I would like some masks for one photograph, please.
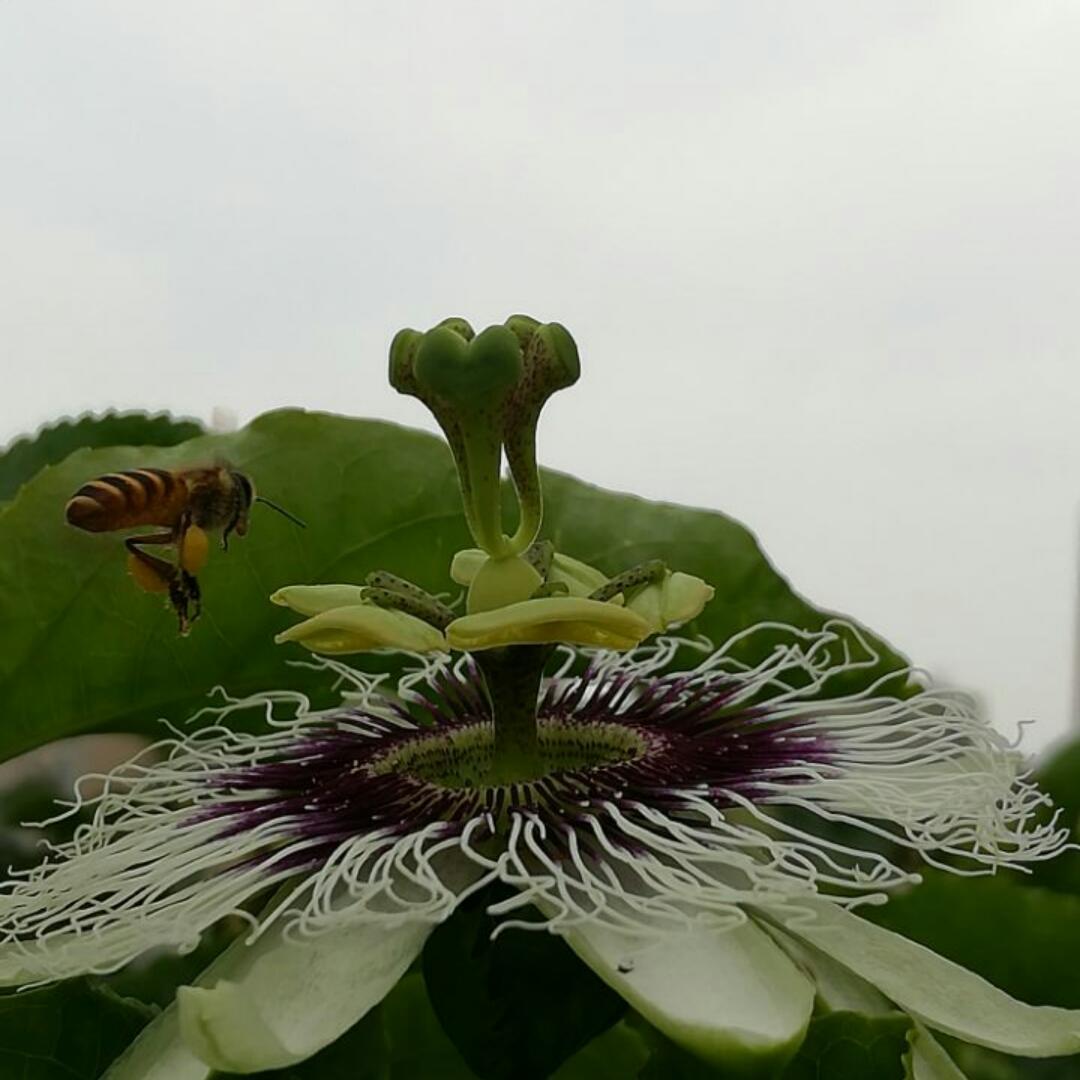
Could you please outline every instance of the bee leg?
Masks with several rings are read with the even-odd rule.
[[[200,611],[200,590],[195,576],[183,568],[166,560],[143,551],[141,547],[152,545],[176,545],[179,554],[183,552],[183,533],[170,532],[127,538],[125,544],[129,552],[129,565],[132,575],[140,586],[147,591],[168,593],[170,602],[178,618],[180,635],[186,636]]]
[[[182,571],[193,611],[192,616],[192,621],[198,618],[201,613],[201,589],[195,576],[187,571]]]
[[[177,615],[180,635],[185,637],[189,632],[193,623],[199,616],[201,609],[201,594],[196,578],[185,570],[178,570],[169,589],[170,600]]]
[[[141,550],[144,545],[164,545],[173,543],[172,533],[162,533],[124,539],[124,543],[129,553],[129,571],[139,587],[148,592],[165,592],[170,590],[177,575],[177,569],[172,563]]]

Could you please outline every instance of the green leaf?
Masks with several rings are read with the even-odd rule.
[[[1040,1059],[1011,1057],[983,1047],[965,1043],[945,1037],[940,1040],[947,1045],[951,1054],[966,1080],[1075,1080],[1080,1072],[1080,1063],[1075,1056]]]
[[[449,559],[468,540],[446,450],[438,440],[386,424],[286,412],[264,416],[238,433],[196,439],[179,447],[146,450],[118,447],[78,452],[26,485],[0,520],[0,606],[0,698],[6,723],[0,728],[0,758],[62,736],[100,729],[143,729],[159,716],[181,721],[206,703],[206,692],[219,683],[240,696],[279,686],[313,690],[325,704],[336,699],[328,674],[285,663],[311,657],[298,647],[276,646],[271,637],[295,620],[290,613],[269,603],[269,594],[286,583],[358,581],[375,566],[399,568],[425,587],[444,590]],[[119,535],[83,533],[63,523],[66,498],[89,478],[107,471],[148,466],[176,468],[221,457],[252,475],[260,491],[310,522],[305,531],[263,507],[256,506],[248,537],[234,539],[227,554],[215,549],[202,575],[204,614],[188,638],[178,638],[175,618],[158,596],[140,592],[126,574],[124,549]]]
[[[447,921],[435,928],[423,952],[423,973],[432,1005],[442,1026],[469,1065],[482,1080],[545,1080],[558,1066],[618,1020],[626,1010],[625,1002],[575,956],[562,940],[546,932],[511,929],[491,939],[499,921],[484,910],[501,897],[497,890],[486,889],[466,900]]]
[[[596,1038],[562,1065],[552,1076],[551,1080],[628,1080],[638,1075],[649,1059],[648,1044],[639,1032],[625,1021],[621,1021]]]
[[[668,1040],[658,1032],[642,1029],[645,1038],[650,1048],[650,1056],[638,1074],[639,1080],[745,1080],[712,1064],[704,1063],[674,1043]]]
[[[327,674],[285,663],[309,658],[299,647],[275,646],[271,637],[295,618],[266,600],[271,592],[285,584],[359,582],[373,569],[386,568],[436,592],[450,590],[449,565],[455,551],[470,546],[448,450],[439,439],[384,423],[283,410],[262,416],[239,432],[196,439],[175,448],[141,449],[118,447],[79,451],[26,485],[0,519],[0,685],[0,759],[62,736],[102,729],[144,730],[158,716],[180,722],[205,703],[206,692],[219,683],[238,696],[272,688],[294,688],[313,693],[317,704],[335,700]],[[306,531],[256,505],[249,536],[233,541],[227,555],[215,550],[201,576],[205,612],[188,638],[178,638],[174,618],[157,596],[139,592],[128,577],[120,535],[83,533],[63,523],[63,504],[82,483],[103,472],[136,467],[180,467],[221,457],[252,475],[259,490],[308,522]],[[652,556],[713,583],[718,595],[687,632],[702,632],[718,642],[764,618],[816,629],[830,616],[797,596],[767,560],[748,531],[727,517],[604,492],[565,476],[547,474],[547,534],[565,551],[613,572]],[[904,665],[900,657],[878,642],[879,664],[836,681],[835,692],[852,690]],[[771,648],[764,634],[758,650]]]
[[[99,416],[89,415],[44,427],[34,434],[18,438],[0,452],[0,502],[11,499],[22,485],[31,479],[45,466],[58,464],[78,449],[90,447],[131,446],[172,446],[203,434],[203,426],[194,420],[177,420],[168,414],[126,413],[109,412]]]
[[[1034,778],[1042,790],[1051,797],[1055,810],[1060,812],[1059,820],[1061,825],[1070,829],[1073,841],[1080,841],[1080,740],[1074,740],[1059,749],[1037,769]],[[1038,885],[1064,892],[1080,895],[1080,849],[1072,848],[1055,859],[1036,864],[1032,869],[1031,880]],[[1048,810],[1044,816],[1049,818]]]
[[[382,1003],[381,1010],[389,1051],[391,1080],[477,1080],[440,1025],[428,997],[423,977],[417,972],[405,976]]]
[[[103,1070],[128,1044],[153,1015],[152,1010],[80,978],[43,989],[0,997],[0,1076],[28,1080],[97,1080]]]
[[[904,1080],[906,1073],[904,1058],[908,1050],[908,1034],[912,1026],[910,1018],[900,1013],[892,1013],[878,1016],[866,1016],[852,1012],[834,1012],[813,1021],[803,1045],[782,1076],[783,1080]]]
[[[751,530],[722,513],[645,500],[635,496],[607,491],[562,474],[544,472],[545,515],[542,535],[552,540],[556,548],[611,575],[649,559],[660,558],[671,568],[700,577],[715,588],[715,596],[699,617],[678,631],[684,635],[703,634],[718,645],[737,633],[766,620],[816,630],[836,614],[813,606],[796,592],[766,557]],[[905,659],[871,634],[867,639],[879,654],[878,663],[832,681],[829,692],[836,695],[865,688],[886,673],[907,667]],[[744,646],[744,655],[762,658],[770,653],[779,636],[762,632]],[[902,693],[903,685],[898,679],[891,692]]]
[[[905,894],[894,896],[886,906],[862,909],[866,918],[919,943],[977,973],[1004,991],[1029,1003],[1080,1009],[1080,897],[1064,895],[1026,884],[1026,878],[1005,872],[992,877],[966,878],[939,872],[925,873],[923,883]]]

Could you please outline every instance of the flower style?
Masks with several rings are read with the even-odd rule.
[[[903,1009],[916,1020],[911,1069],[917,1080],[958,1077],[930,1029],[1022,1056],[1080,1052],[1080,1012],[1021,1004],[970,972],[860,917],[857,910],[918,879],[912,862],[983,874],[1055,856],[1068,833],[1034,814],[1048,802],[1025,778],[1023,760],[981,717],[972,698],[895,672],[856,694],[838,692],[844,675],[875,669],[879,658],[858,627],[835,620],[814,631],[770,623],[747,629],[716,649],[698,638],[651,637],[697,616],[713,595],[709,584],[652,560],[610,577],[538,540],[543,513],[533,437],[541,405],[577,377],[577,351],[564,328],[517,316],[476,336],[463,320],[449,320],[426,334],[402,330],[391,348],[391,382],[429,405],[448,435],[476,548],[457,553],[449,573],[466,591],[464,612],[389,572],[374,570],[362,585],[285,586],[272,599],[305,617],[277,638],[327,656],[390,648],[411,654],[412,666],[396,684],[325,658],[318,662],[351,685],[339,707],[314,712],[300,693],[278,691],[225,701],[211,727],[164,741],[109,775],[96,796],[78,794],[70,813],[92,808],[93,818],[43,864],[14,878],[0,890],[0,985],[21,985],[116,969],[155,946],[188,950],[222,917],[240,914],[251,926],[149,1026],[107,1074],[110,1080],[207,1080],[213,1071],[251,1072],[293,1065],[330,1044],[381,1000],[420,954],[430,933],[469,896],[497,882],[510,891],[489,910],[505,929],[553,932],[657,1029],[704,1061],[733,1071],[775,1074],[803,1041],[814,1008]],[[521,511],[513,534],[502,531],[499,467],[505,453]],[[243,709],[263,710],[264,730],[233,729],[227,721]]]

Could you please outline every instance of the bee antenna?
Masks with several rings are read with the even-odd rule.
[[[306,528],[306,523],[271,500],[261,495],[256,495],[254,500],[268,506],[289,520],[301,527]]]

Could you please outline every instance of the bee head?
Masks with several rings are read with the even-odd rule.
[[[230,474],[236,494],[234,514],[226,527],[225,534],[233,532],[242,537],[247,533],[250,510],[256,497],[252,481],[243,473],[232,469]]]

